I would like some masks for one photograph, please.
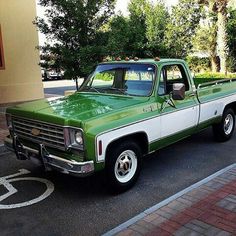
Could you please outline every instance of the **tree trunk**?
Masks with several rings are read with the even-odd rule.
[[[212,71],[213,73],[218,72],[219,72],[220,68],[220,61],[218,56],[217,55],[217,26],[215,25],[216,26],[212,26],[212,36],[213,38],[211,46],[209,50],[210,50],[211,60],[211,65]]]
[[[217,56],[215,55],[213,56],[211,56],[211,69],[213,73],[219,72],[219,61]]]
[[[220,72],[226,74],[227,72],[227,63],[226,65],[228,49],[227,40],[226,22],[227,20],[226,11],[218,11],[218,20],[217,24],[218,28],[217,34],[218,32],[218,51],[220,59]]]

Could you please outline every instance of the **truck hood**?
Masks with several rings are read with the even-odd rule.
[[[76,120],[77,122],[81,122],[92,119],[105,114],[117,111],[121,109],[145,102],[150,98],[146,97],[137,97],[125,96],[106,94],[84,93],[75,93],[71,96],[54,99],[44,99],[31,102],[24,103],[11,108],[7,108],[7,113],[18,116],[22,116],[28,118],[40,120],[59,124],[66,125],[66,120]]]

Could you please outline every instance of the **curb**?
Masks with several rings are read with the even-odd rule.
[[[200,181],[196,183],[177,193],[170,197],[151,207],[142,212],[129,220],[112,229],[101,236],[110,236],[114,235],[127,228],[141,219],[146,216],[152,213],[162,207],[168,204],[172,201],[191,191],[204,184],[208,182],[218,176],[235,167],[236,167],[236,163],[222,169]]]

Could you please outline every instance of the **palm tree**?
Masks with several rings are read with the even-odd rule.
[[[227,18],[227,6],[229,2],[229,0],[199,0],[199,3],[202,4],[207,5],[212,12],[216,14],[217,14],[217,44],[218,52],[220,60],[220,72],[226,74],[227,72],[227,62],[226,64],[228,51],[227,34],[226,26]]]
[[[226,24],[227,22],[227,8],[228,0],[217,0],[216,2],[216,6],[218,18],[217,27],[218,25],[217,37],[218,35],[218,49],[220,60],[220,67],[221,67],[220,71],[223,73],[227,73],[227,63],[226,65],[228,51],[227,34]]]

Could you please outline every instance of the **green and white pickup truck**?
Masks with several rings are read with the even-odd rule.
[[[95,70],[83,83],[78,91],[69,96],[56,99],[44,99],[26,103],[8,108],[6,116],[10,134],[5,140],[5,145],[16,153],[17,158],[24,160],[28,159],[40,161],[47,170],[55,169],[65,173],[80,176],[85,176],[104,169],[112,190],[123,191],[128,189],[136,182],[141,169],[142,157],[212,125],[216,140],[225,141],[231,138],[235,125],[236,101],[236,84],[233,80],[222,80],[201,84],[197,84],[192,77],[189,68],[183,60],[173,59],[144,59],[146,60],[112,61],[99,64]]]

